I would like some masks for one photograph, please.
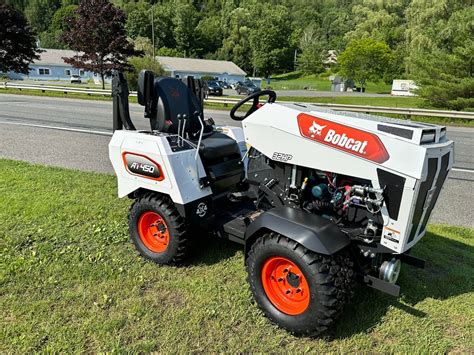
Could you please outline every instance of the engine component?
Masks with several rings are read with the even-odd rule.
[[[364,234],[366,237],[365,241],[370,243],[371,242],[373,241],[374,237],[376,237],[377,233],[379,229],[375,223],[370,219],[364,231]]]
[[[393,258],[389,261],[387,261],[383,262],[379,270],[379,278],[390,283],[395,284],[399,276],[400,271],[401,267],[401,263],[399,259]]]
[[[328,186],[326,184],[322,183],[314,186],[313,187],[311,191],[313,196],[318,199],[321,199],[327,196],[329,192],[328,190]]]

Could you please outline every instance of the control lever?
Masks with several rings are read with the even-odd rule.
[[[181,143],[182,139],[180,139],[181,127],[182,116],[181,114],[177,114],[178,124],[178,147],[182,146]]]
[[[193,115],[198,118],[198,120],[201,126],[201,128],[197,145],[195,155],[196,167],[196,171],[199,179],[199,166],[197,158],[198,158],[199,150],[202,139],[203,134],[204,130],[204,125],[203,121],[200,116],[200,112],[199,111],[195,111]]]
[[[184,140],[185,134],[186,124],[188,116],[187,114],[183,114],[183,123],[184,121],[182,128],[182,137],[183,143],[184,145]]]

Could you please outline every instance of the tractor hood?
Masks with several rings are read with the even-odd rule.
[[[446,127],[409,121],[349,112],[337,112],[313,105],[289,104],[266,104],[243,121],[244,132],[248,143],[269,157],[285,157],[288,163],[350,175],[354,174],[354,164],[361,172],[360,176],[371,177],[369,172],[375,164],[396,172],[419,179],[423,176],[423,168],[428,149],[452,147],[453,143],[446,138]]]

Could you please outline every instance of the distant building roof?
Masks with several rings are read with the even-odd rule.
[[[230,61],[214,60],[204,59],[184,58],[170,57],[158,56],[157,58],[166,71],[180,71],[200,73],[205,73],[214,74],[221,73],[219,74],[227,73],[233,75],[246,75],[246,72],[244,71],[234,63]]]
[[[43,52],[40,55],[40,59],[34,62],[33,64],[40,65],[67,65],[61,57],[71,57],[79,53],[75,51],[71,50],[53,49],[46,49],[42,48]]]

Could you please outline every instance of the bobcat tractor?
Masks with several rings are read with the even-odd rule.
[[[129,229],[132,242],[141,256],[158,264],[180,264],[203,235],[210,233],[243,245],[248,281],[256,304],[271,321],[295,334],[314,336],[329,328],[341,313],[358,283],[398,297],[400,289],[396,283],[402,263],[421,268],[425,262],[409,254],[410,250],[424,236],[429,219],[453,162],[453,142],[446,137],[446,127],[435,125],[346,112],[336,112],[309,104],[276,103],[276,92],[265,90],[253,93],[237,103],[229,113],[236,125],[222,127],[203,115],[203,89],[200,81],[189,77],[186,82],[173,78],[155,78],[150,71],[142,71],[139,76],[138,102],[144,106],[144,115],[150,122],[150,130],[137,131],[129,116],[127,83],[121,73],[115,73],[112,84],[114,133],[109,145],[109,156],[117,176],[119,197],[128,197],[133,200],[129,215]]]

